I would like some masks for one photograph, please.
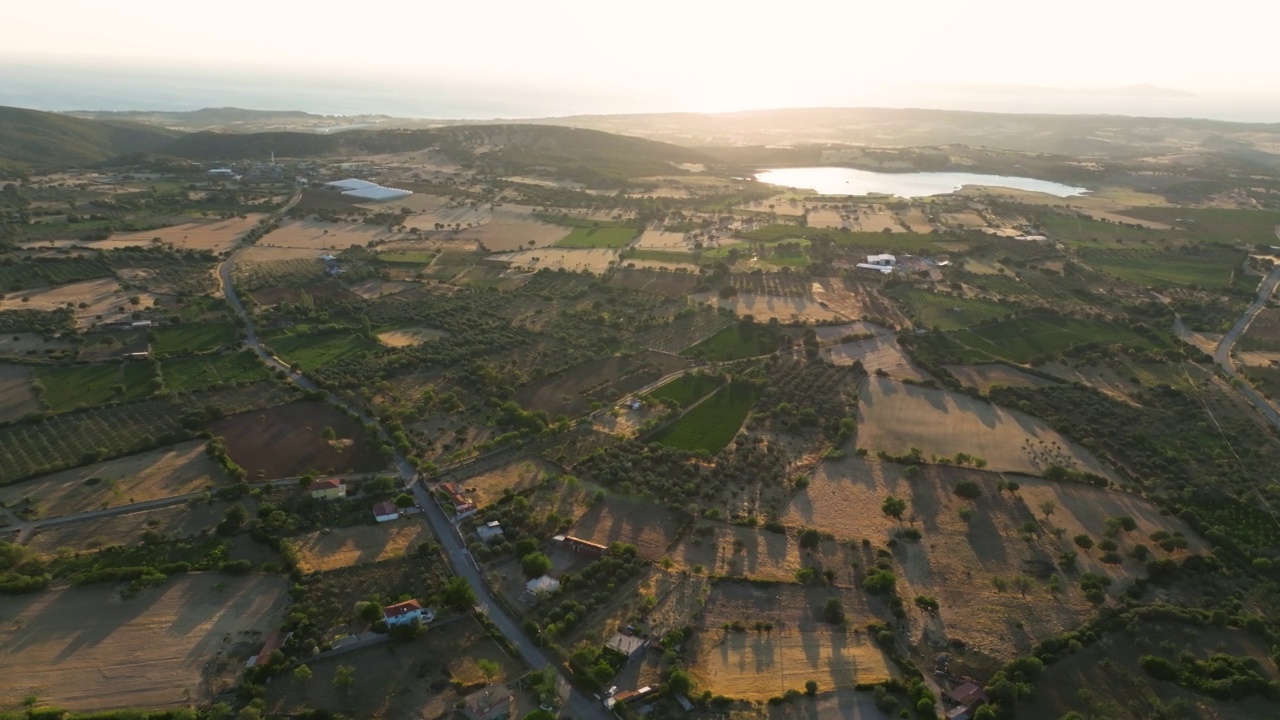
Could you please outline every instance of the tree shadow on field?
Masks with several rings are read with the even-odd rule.
[[[110,602],[112,595],[124,588],[124,583],[110,583],[60,591],[55,599],[41,609],[39,614],[28,623],[27,628],[34,627],[40,630],[39,637],[25,638],[17,647],[24,648],[36,642],[48,642],[50,638],[67,637],[66,642],[54,658],[55,663],[67,660],[77,653],[99,645],[124,626],[149,612],[161,595],[156,591],[143,591],[139,597],[114,604]],[[74,625],[65,625],[52,618],[77,618]],[[92,612],[104,607],[111,607],[108,613]],[[85,618],[97,618],[98,622],[84,621]]]

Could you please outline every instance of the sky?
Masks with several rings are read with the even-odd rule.
[[[561,107],[566,111],[716,111],[776,107],[882,104],[884,100],[925,98],[940,85],[1031,85],[1064,88],[1110,88],[1146,83],[1208,96],[1280,100],[1274,33],[1280,22],[1280,4],[1263,0],[1218,0],[1193,4],[1184,0],[1074,0],[1052,4],[1017,0],[795,1],[648,0],[628,3],[606,0],[470,0],[463,2],[381,0],[369,3],[222,0],[201,5],[152,0],[43,0],[6,7],[0,61],[0,98],[45,97],[44,102],[159,103],[214,105],[221,97],[246,97],[244,87],[277,87],[282,93],[261,92],[264,102],[320,102],[326,89],[349,96],[330,98],[332,106],[388,105],[395,94],[437,95],[441,109],[458,102],[491,113]],[[120,88],[114,96],[110,80],[95,80],[96,94],[69,90],[79,82],[109,74]],[[200,89],[208,89],[209,102],[198,102]],[[147,82],[170,89],[148,93]]]

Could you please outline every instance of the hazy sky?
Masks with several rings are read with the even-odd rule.
[[[4,84],[4,66],[71,65],[117,66],[172,73],[197,68],[206,73],[250,70],[264,77],[374,78],[378,81],[473,83],[495,89],[649,96],[657,109],[721,110],[792,105],[846,104],[911,83],[1025,84],[1065,87],[1110,87],[1148,83],[1200,93],[1277,94],[1280,90],[1275,32],[1280,23],[1280,4],[1271,0],[1158,1],[1138,0],[988,0],[792,1],[648,0],[623,4],[614,0],[430,0],[358,2],[235,0],[193,4],[155,0],[39,0],[6,6],[0,61],[0,90]]]

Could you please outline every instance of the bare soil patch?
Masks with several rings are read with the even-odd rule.
[[[731,310],[740,316],[751,315],[760,323],[775,319],[783,323],[822,322],[843,319],[842,315],[827,307],[810,297],[791,297],[760,295],[745,293],[726,299],[712,293],[699,293],[689,296],[696,301],[706,303],[719,308]]]
[[[919,448],[927,460],[933,455],[947,457],[962,453],[985,459],[989,469],[1039,475],[1051,464],[1112,477],[1110,470],[1087,452],[1037,419],[956,393],[900,383],[891,379],[872,376],[860,391],[858,445],[874,452],[882,450],[894,455],[906,454],[912,448]]]
[[[318,255],[326,251],[335,251],[347,249],[352,245],[366,246],[371,242],[375,243],[397,239],[402,235],[387,230],[386,226],[363,223],[332,223],[308,220],[304,221],[293,220],[282,223],[279,228],[265,236],[255,247],[287,248],[308,249]]]
[[[542,248],[491,255],[488,260],[507,264],[511,266],[534,270],[546,268],[580,271],[584,270],[599,274],[609,269],[617,262],[619,255],[618,250],[605,248],[579,249]]]
[[[360,297],[366,299],[375,299],[420,287],[420,283],[405,281],[390,281],[378,279],[371,279],[349,286],[350,290]]]
[[[448,335],[444,331],[431,328],[416,327],[412,328],[402,328],[377,333],[378,341],[387,346],[397,348],[415,346]]]
[[[875,284],[840,278],[817,278],[812,283],[812,295],[819,303],[823,303],[844,318],[855,320],[869,320],[894,328],[910,327],[910,322],[897,306],[886,298]]]
[[[377,451],[366,442],[366,433],[361,425],[333,407],[315,402],[296,402],[264,410],[228,417],[213,423],[210,429],[214,435],[223,439],[231,458],[248,472],[250,479],[263,479],[300,476],[313,471],[332,474],[342,474],[375,471],[385,468],[386,464]],[[327,426],[335,431],[336,441],[327,441],[321,435]]]
[[[494,222],[454,232],[449,236],[456,240],[473,242],[492,252],[507,252],[519,250],[523,248],[545,248],[556,244],[571,232],[570,228],[531,220],[526,221]]]
[[[30,413],[39,410],[39,398],[33,388],[30,368],[18,365],[8,365],[0,364],[0,422],[8,422],[18,420]]]
[[[633,244],[636,247],[649,250],[659,250],[671,252],[694,252],[694,241],[687,237],[685,233],[668,232],[659,230],[645,230]]]
[[[0,500],[11,506],[18,505],[22,498],[29,496],[36,500],[36,512],[32,517],[53,517],[199,491],[226,481],[225,471],[204,452],[206,443],[202,441],[192,441],[161,449],[64,471],[0,489]]]
[[[233,248],[240,239],[268,215],[255,212],[243,218],[238,217],[226,219],[199,220],[153,230],[129,233],[118,233],[105,240],[91,241],[78,241],[75,245],[100,249],[113,249],[125,247],[148,246],[155,244],[155,239],[159,238],[162,244],[170,244],[182,250],[198,250],[219,253]]]
[[[431,533],[428,525],[413,516],[375,525],[358,526],[311,533],[300,537],[293,541],[299,555],[299,569],[306,573],[325,571],[389,559],[413,551],[417,544],[430,538]]]
[[[569,534],[605,545],[616,542],[635,545],[639,555],[651,560],[657,560],[667,555],[668,550],[679,534],[680,524],[667,509],[653,503],[616,496],[610,496],[602,501],[594,504],[581,516],[571,530]]]
[[[548,462],[537,459],[528,459],[505,465],[469,478],[464,482],[467,488],[474,491],[470,496],[477,506],[482,508],[500,500],[508,491],[517,493],[540,484],[547,478],[561,474],[560,469]]]
[[[671,354],[652,351],[646,351],[630,356],[612,356],[587,362],[568,369],[562,373],[525,386],[517,390],[515,400],[527,409],[545,411],[552,417],[562,414],[574,417],[587,413],[593,403],[635,391],[669,374],[688,367],[690,363],[687,359]]]
[[[860,362],[868,373],[872,373],[882,370],[895,378],[904,378],[921,381],[927,379],[928,375],[912,364],[909,358],[901,348],[895,336],[887,334],[861,340],[829,346],[821,351],[826,360],[836,365],[844,366],[851,365],[856,361]]]
[[[984,395],[994,386],[1015,387],[1042,387],[1055,384],[1053,381],[1023,372],[1002,364],[981,364],[962,366],[943,366],[964,385],[975,388]]]
[[[56,286],[32,289],[6,294],[0,299],[0,310],[28,309],[50,311],[72,304],[77,326],[83,328],[100,323],[129,319],[134,312],[147,309],[155,305],[155,296],[150,293],[134,289],[126,292],[115,278],[103,278]],[[130,301],[131,297],[137,298],[138,303],[134,304]]]
[[[114,586],[106,585],[76,587],[30,595],[0,598],[0,616],[13,620],[0,627],[0,702],[15,703],[28,694],[36,694],[42,702],[78,712],[129,707],[165,708],[203,702],[232,686],[242,668],[243,659],[259,649],[264,634],[277,626],[286,603],[287,579],[281,576],[232,577],[217,572],[181,576],[130,600],[122,600]]]
[[[78,551],[95,550],[114,544],[136,544],[142,541],[142,535],[149,530],[160,532],[171,538],[188,538],[212,531],[232,504],[227,502],[181,504],[145,511],[125,513],[50,525],[36,529],[26,543],[33,551],[45,556],[51,556],[64,547]]]

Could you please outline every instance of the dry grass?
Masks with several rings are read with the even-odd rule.
[[[181,505],[51,525],[35,530],[27,544],[35,553],[50,557],[63,547],[79,551],[96,549],[113,544],[137,544],[147,530],[154,530],[173,538],[184,538],[198,535],[215,527],[231,504],[220,502],[214,504],[202,503],[191,506]]]
[[[49,340],[36,333],[6,333],[0,335],[0,356],[16,357],[36,355],[49,351],[69,350],[75,347],[74,343],[65,338]]]
[[[846,335],[886,335],[893,334],[890,330],[870,322],[859,321],[838,325],[829,325],[814,327],[820,345],[839,344]]]
[[[511,463],[469,478],[464,483],[468,489],[474,488],[471,498],[477,506],[482,508],[500,500],[507,491],[517,493],[540,484],[547,478],[561,475],[560,469],[550,463],[535,459],[530,459]]]
[[[874,319],[900,328],[909,326],[909,321],[897,306],[886,298],[875,285],[868,283],[847,287],[845,281],[839,278],[818,278],[812,282],[812,293],[815,298],[845,318],[854,319]]]
[[[457,240],[476,243],[491,252],[508,252],[526,248],[545,248],[556,244],[570,233],[570,228],[531,220],[524,221],[493,222],[452,233],[451,237]]]
[[[546,268],[576,271],[585,270],[596,273],[601,273],[609,269],[618,259],[618,250],[604,248],[580,249],[541,248],[537,249],[491,255],[489,260],[508,264],[512,266],[534,270]]]
[[[23,498],[29,496],[36,500],[37,518],[53,517],[199,491],[225,481],[227,476],[220,466],[206,455],[204,441],[193,441],[161,449],[64,471],[0,489],[0,501],[14,506]]]
[[[20,419],[26,415],[39,409],[39,398],[33,388],[30,370],[26,367],[18,365],[0,365],[0,422],[8,422]]]
[[[906,378],[923,381],[929,377],[923,371],[914,366],[899,345],[895,336],[888,334],[861,340],[835,345],[822,350],[822,355],[828,362],[840,366],[852,365],[854,361],[859,361],[869,374],[881,370],[896,378]]]
[[[399,238],[401,234],[388,231],[385,226],[362,223],[331,223],[319,221],[295,221],[283,222],[280,227],[267,235],[257,245],[263,247],[310,249],[317,256],[325,251],[334,251],[347,249],[352,245],[366,246],[371,242],[380,242],[393,240]]]
[[[377,338],[379,342],[390,347],[397,348],[415,346],[448,335],[443,331],[431,328],[414,327],[416,328],[402,328],[378,333]]]
[[[830,568],[847,576],[852,557],[847,549],[830,542],[824,542],[814,551],[802,550],[795,536],[730,525],[711,525],[709,531],[696,529],[686,535],[671,552],[669,556],[675,569],[702,572],[715,576],[782,582],[795,582],[797,572],[806,567]]]
[[[416,288],[421,287],[421,283],[402,281],[390,281],[378,279],[370,279],[350,286],[350,290],[364,299],[374,299]]]
[[[233,684],[244,657],[260,648],[261,634],[277,626],[286,603],[287,579],[281,576],[232,577],[214,572],[182,576],[130,600],[122,600],[113,586],[99,585],[56,590],[32,595],[0,598],[0,615],[7,621],[0,629],[0,702],[13,705],[29,694],[36,694],[43,703],[79,711],[135,707],[174,707],[206,701]]]
[[[692,240],[688,239],[684,233],[676,233],[657,230],[645,230],[633,246],[643,249],[674,252],[690,252],[694,250]]]
[[[982,364],[978,365],[954,366],[943,366],[964,385],[975,388],[984,395],[994,386],[1015,387],[1042,387],[1056,384],[1051,381],[1018,370],[1002,364]]]
[[[305,573],[327,571],[361,564],[365,564],[400,556],[431,536],[429,527],[414,516],[372,526],[358,526],[328,531],[320,531],[301,536],[293,542],[299,556],[298,568]]]
[[[842,315],[834,311],[828,307],[824,307],[811,297],[788,297],[761,295],[745,293],[726,299],[712,293],[699,293],[689,296],[696,301],[708,303],[720,308],[731,310],[740,316],[752,314],[757,322],[766,322],[775,318],[781,323],[821,322],[844,319]]]
[[[288,260],[317,260],[323,252],[311,249],[288,247],[280,247],[258,244],[251,247],[242,254],[239,261],[242,264],[248,264]]]
[[[931,456],[950,457],[962,452],[985,459],[988,469],[1038,475],[1051,464],[1112,477],[1110,470],[1087,452],[1037,419],[956,393],[904,384],[891,379],[872,376],[861,390],[858,414],[858,446],[874,452],[882,450],[894,455],[904,454],[917,447],[928,460]]]
[[[77,326],[83,328],[97,323],[130,319],[133,312],[147,309],[155,306],[155,296],[150,293],[136,290],[124,291],[120,283],[111,277],[56,286],[32,289],[6,294],[0,299],[0,310],[28,309],[50,311],[72,304]],[[130,303],[129,297],[135,297],[140,301],[135,305]]]
[[[594,504],[580,517],[570,531],[571,535],[605,545],[616,542],[635,545],[640,556],[652,560],[657,560],[665,556],[679,534],[680,524],[666,509],[653,503],[616,496],[610,496],[602,501]]]
[[[152,245],[157,237],[163,244],[171,244],[180,249],[208,251],[219,253],[233,248],[242,236],[254,228],[267,215],[256,212],[243,218],[237,217],[228,219],[200,220],[158,229],[131,233],[118,233],[105,240],[75,242],[77,246],[107,249]]]

